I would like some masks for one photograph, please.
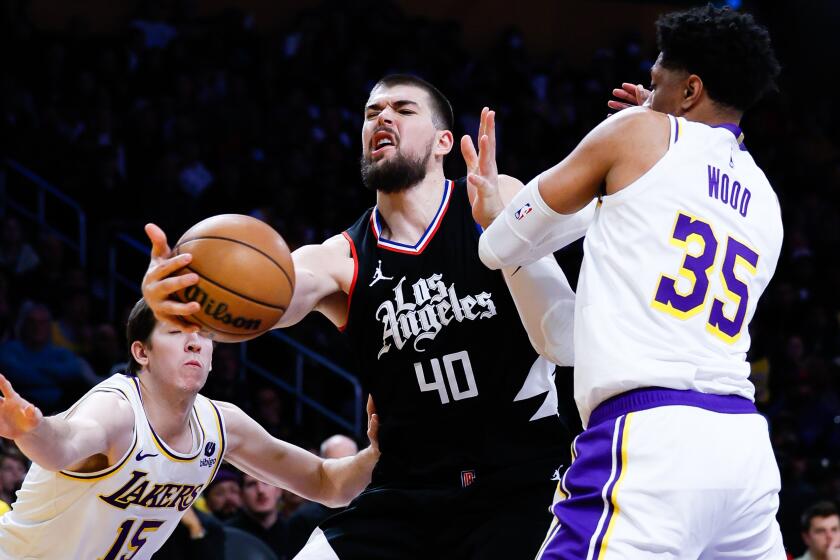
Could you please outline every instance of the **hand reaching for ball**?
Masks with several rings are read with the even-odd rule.
[[[217,342],[238,342],[254,338],[276,326],[290,304],[294,289],[295,277],[294,266],[290,251],[284,239],[267,223],[247,215],[223,214],[204,219],[187,230],[170,251],[164,232],[153,224],[146,225],[146,232],[152,242],[151,261],[143,280],[142,291],[148,305],[159,320],[168,321],[190,332],[200,329],[207,336]]]
[[[197,274],[191,273],[172,276],[191,262],[193,256],[187,252],[172,257],[165,233],[157,225],[149,223],[145,227],[145,231],[152,244],[150,263],[142,282],[143,297],[158,320],[170,322],[189,332],[197,331],[198,327],[182,318],[200,311],[200,305],[196,302],[185,303],[172,299],[172,295],[182,289],[198,283],[199,279]]]

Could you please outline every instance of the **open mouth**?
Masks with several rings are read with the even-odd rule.
[[[397,142],[396,141],[396,135],[392,132],[385,130],[375,132],[371,140],[371,157],[377,157],[383,154],[390,148],[396,149]]]

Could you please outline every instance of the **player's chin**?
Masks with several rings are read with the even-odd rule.
[[[186,366],[181,372],[179,381],[179,385],[185,392],[199,392],[206,383],[209,373],[205,368],[198,368],[190,366]]]

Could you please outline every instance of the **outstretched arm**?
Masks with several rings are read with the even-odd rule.
[[[670,126],[667,116],[642,108],[624,110],[596,126],[565,159],[533,180],[495,217],[480,239],[480,257],[489,268],[502,268],[516,263],[522,254],[533,254],[536,247],[543,247],[535,256],[547,254],[547,247],[540,244],[550,232],[567,230],[575,225],[576,213],[590,205],[604,184],[607,196],[613,194],[634,182],[651,168],[667,151]]]
[[[27,457],[45,469],[55,471],[74,468],[95,455],[106,455],[110,466],[128,450],[133,433],[133,411],[128,403],[116,395],[108,393],[94,393],[84,400],[68,418],[63,415],[44,417],[39,409],[18,395],[5,377],[0,374],[0,436],[13,440]]]
[[[378,417],[369,398],[368,405],[368,433],[371,445],[353,456],[339,459],[323,459],[301,448],[273,437],[255,421],[234,405],[222,402],[216,402],[224,417],[229,440],[226,460],[241,470],[269,484],[287,489],[299,495],[331,507],[345,506],[369,484],[372,472],[379,456],[378,439]]]
[[[574,308],[575,295],[558,263],[551,254],[541,258],[533,256],[538,251],[532,251],[513,266],[504,268],[503,275],[531,344],[539,354],[558,365],[572,365],[574,361],[573,336]],[[522,183],[513,177],[497,174],[495,158],[495,113],[486,107],[482,110],[477,153],[469,136],[463,136],[461,144],[462,152],[469,174],[470,199],[473,205],[474,219],[482,221],[486,220],[516,196],[523,187]],[[582,236],[588,226],[588,218],[582,217],[582,225],[578,237]]]
[[[343,324],[346,314],[346,298],[340,296],[347,291],[352,280],[354,265],[347,240],[338,234],[321,244],[301,247],[292,254],[296,275],[293,297],[287,310],[275,327],[285,327],[297,323],[311,311],[316,310],[321,312],[337,325]],[[201,308],[197,302],[182,303],[171,298],[172,294],[199,281],[198,275],[194,273],[178,274],[193,258],[188,252],[172,257],[165,233],[156,225],[148,224],[145,230],[152,244],[150,263],[142,283],[142,295],[158,320],[171,322],[190,333],[199,329],[196,325],[185,321],[183,317],[198,312]]]

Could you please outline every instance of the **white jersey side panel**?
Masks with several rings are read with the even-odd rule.
[[[671,117],[671,144],[665,156],[641,178],[616,194],[604,197],[586,237],[575,311],[575,396],[585,426],[592,410],[606,398],[640,387],[661,387],[754,397],[745,356],[750,344],[748,328],[759,298],[775,271],[783,236],[780,208],[777,198],[765,176],[732,131]]]
[[[184,513],[215,475],[225,450],[225,432],[221,413],[208,399],[198,394],[190,419],[194,446],[189,454],[180,454],[169,448],[155,433],[146,417],[136,378],[117,374],[94,387],[80,402],[93,392],[106,391],[118,394],[131,404],[135,418],[133,444],[117,464],[97,473],[50,472],[33,463],[10,511],[0,518],[0,559],[67,559],[116,560],[124,557],[139,560],[150,558],[174,530]],[[78,403],[65,414],[71,414]]]

